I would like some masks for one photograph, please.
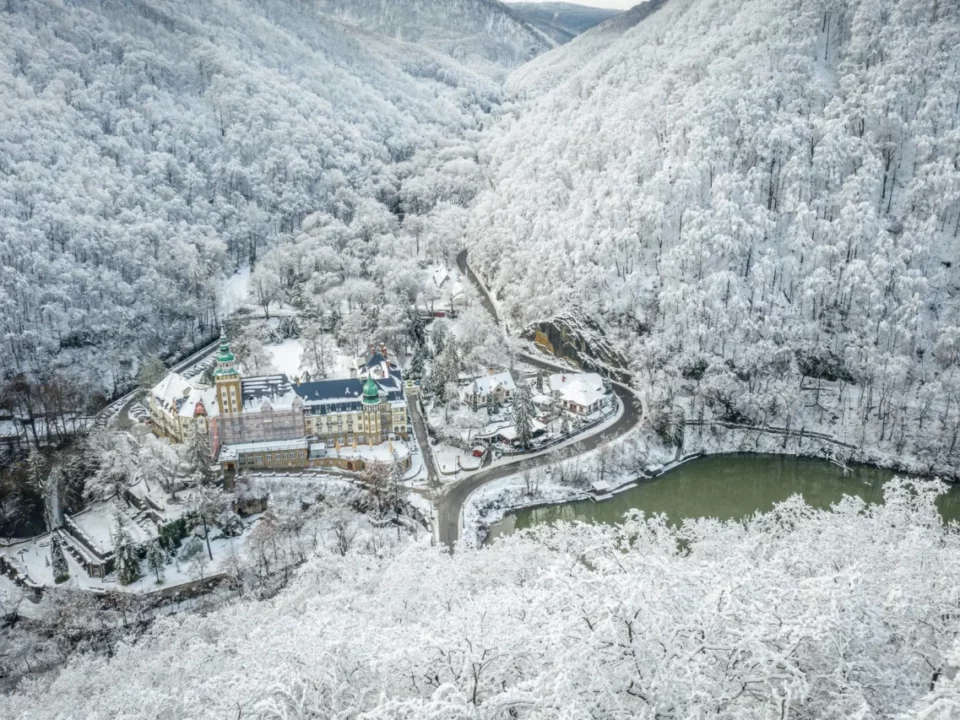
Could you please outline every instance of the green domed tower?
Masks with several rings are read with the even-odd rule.
[[[230,350],[226,335],[222,331],[219,350],[216,358],[216,368],[214,372],[214,378],[217,395],[217,399],[220,415],[239,412],[242,401],[241,388],[241,376],[236,361],[236,357]]]
[[[372,446],[381,442],[381,435],[380,390],[377,384],[372,378],[368,378],[364,384],[361,402],[363,411],[364,434],[368,445]]]
[[[362,404],[367,405],[377,405],[380,403],[379,388],[375,381],[372,379],[368,378],[363,388]]]

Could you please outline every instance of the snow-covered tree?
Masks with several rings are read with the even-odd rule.
[[[146,560],[148,568],[155,573],[157,583],[163,582],[164,577],[167,560],[167,555],[157,542],[153,542],[147,549]]]
[[[513,403],[514,421],[517,434],[517,441],[522,448],[529,448],[533,431],[533,421],[535,417],[535,410],[529,385],[523,380],[517,379],[516,384],[516,390],[513,396]]]
[[[192,491],[188,500],[188,508],[190,513],[203,528],[203,537],[206,544],[206,549],[210,560],[213,560],[212,549],[210,543],[210,526],[219,518],[225,507],[226,501],[221,491],[217,488],[201,485]]]
[[[209,484],[213,479],[213,473],[211,469],[212,457],[209,434],[201,424],[191,424],[186,433],[187,437],[184,450],[184,459],[187,466],[200,480],[201,484]]]
[[[113,544],[115,568],[118,582],[123,585],[129,585],[141,577],[140,563],[134,546],[126,529],[122,515],[118,513],[115,520],[115,526],[113,532]]]
[[[52,534],[50,542],[50,563],[55,583],[59,584],[64,582],[70,578],[69,567],[62,549],[59,538],[56,534]]]

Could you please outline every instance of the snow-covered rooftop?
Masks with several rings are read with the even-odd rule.
[[[260,412],[267,403],[271,409],[290,409],[298,399],[297,394],[286,375],[272,375],[247,378],[242,379],[243,412]]]
[[[549,379],[551,391],[558,394],[565,402],[571,402],[583,407],[590,407],[596,402],[603,399],[607,393],[601,376],[595,373],[565,373],[551,375]]]
[[[471,386],[471,392],[478,396],[485,396],[493,392],[497,387],[501,387],[505,390],[511,392],[516,389],[514,381],[510,373],[506,371],[476,378]]]
[[[193,379],[189,379],[175,372],[171,372],[162,379],[151,391],[151,395],[154,399],[165,411],[170,412],[172,408],[176,408],[176,413],[182,417],[194,417],[197,410],[198,403],[202,403],[203,409],[207,415],[212,417],[219,414],[216,398],[216,392],[214,388],[202,386]]]
[[[169,407],[173,403],[185,399],[191,390],[195,388],[195,384],[178,373],[172,372],[164,377],[151,391],[151,395],[156,399],[158,403],[165,407]]]
[[[226,460],[236,460],[239,455],[254,452],[270,452],[296,450],[305,450],[309,447],[308,439],[302,439],[269,441],[228,445],[221,448],[219,459],[222,462]]]

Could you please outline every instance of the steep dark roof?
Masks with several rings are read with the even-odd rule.
[[[294,391],[306,402],[315,402],[327,400],[360,400],[363,388],[363,381],[355,378],[348,379],[332,379],[302,383],[293,387]]]
[[[381,364],[388,361],[380,352],[376,351],[370,354],[366,362],[365,367],[370,368]]]
[[[353,378],[348,379],[332,379],[301,383],[292,388],[305,402],[344,401],[359,401],[363,395],[364,380]],[[391,378],[387,380],[374,380],[387,400],[403,400],[402,374],[398,369],[396,373],[391,372]]]

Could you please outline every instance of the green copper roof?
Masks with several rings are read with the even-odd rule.
[[[235,361],[235,357],[230,350],[228,341],[224,332],[221,333],[219,351],[216,359],[218,363],[229,363]]]
[[[363,388],[362,404],[376,404],[380,402],[379,392],[379,388],[372,378],[368,378]]]

